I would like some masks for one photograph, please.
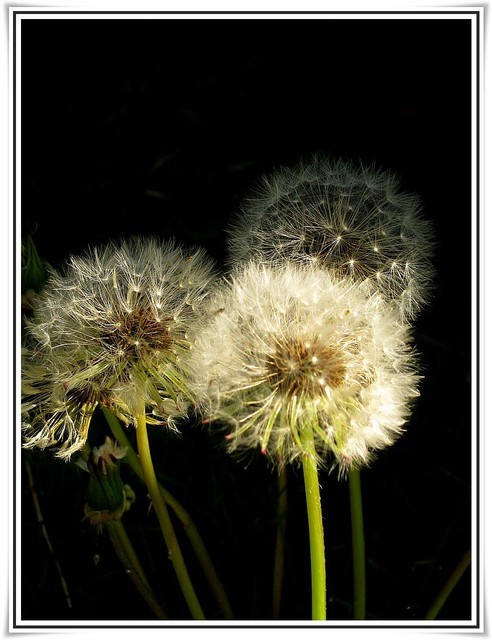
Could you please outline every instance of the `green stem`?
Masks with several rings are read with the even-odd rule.
[[[148,438],[145,411],[143,407],[141,412],[136,416],[137,422],[136,434],[138,451],[142,467],[144,480],[154,506],[165,541],[169,551],[169,555],[171,560],[184,596],[193,617],[201,620],[205,619],[204,614],[197,598],[186,567],[174,530],[167,507],[161,493],[157,480],[152,460]]]
[[[127,535],[125,527],[121,521],[112,521],[106,525],[114,550],[135,586],[154,613],[158,619],[170,619],[167,615],[157,601],[155,596],[148,582],[132,545]]]
[[[209,584],[211,590],[226,619],[234,619],[234,615],[223,586],[220,580],[201,536],[190,515],[172,494],[159,484],[161,494],[166,503],[172,508],[182,525]],[[139,458],[133,449],[117,417],[106,408],[102,408],[104,415],[113,434],[119,444],[127,449],[126,459],[134,472],[143,482],[144,480],[142,466]]]
[[[425,617],[426,620],[434,620],[449,596],[470,564],[471,560],[471,551],[467,550],[456,566],[436,598]]]
[[[287,475],[286,468],[284,465],[279,469],[278,480],[278,510],[277,519],[278,517],[275,551],[273,585],[273,604],[272,608],[273,614],[273,619],[278,620],[280,617],[280,613],[284,560],[285,538],[287,503]]]
[[[311,567],[312,601],[312,620],[326,620],[326,573],[324,539],[318,471],[316,459],[316,453],[312,428],[305,423],[300,431],[304,451],[302,460],[309,528]]]
[[[354,620],[365,620],[366,616],[366,588],[365,565],[365,549],[362,498],[360,474],[359,469],[351,468],[349,473],[350,506],[352,526],[353,580],[353,594],[354,598],[353,613]]]
[[[131,542],[127,534],[126,529],[122,521],[117,521],[109,522],[110,528],[109,526],[110,535],[114,533],[122,547],[126,556],[134,571],[137,572],[142,582],[150,589],[150,585]]]

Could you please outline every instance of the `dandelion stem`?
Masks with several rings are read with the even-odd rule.
[[[125,527],[121,521],[112,521],[106,525],[114,550],[135,586],[147,603],[158,619],[170,619],[164,611],[158,602],[147,580],[134,549],[128,536]]]
[[[72,602],[67,583],[64,577],[59,560],[56,555],[50,540],[41,509],[40,503],[36,491],[30,463],[26,460],[25,462],[25,466],[28,478],[29,489],[36,515],[37,522],[40,527],[41,533],[46,543],[48,549],[53,559],[60,581],[61,585],[68,608],[72,609]]]
[[[132,566],[134,571],[137,572],[141,580],[146,586],[150,588],[150,585],[136,553],[126,531],[126,529],[122,521],[112,521],[109,523],[110,527],[109,528],[110,534],[113,540],[113,534],[120,544],[124,551],[125,555]]]
[[[325,556],[324,537],[318,472],[313,432],[311,426],[305,424],[300,431],[304,452],[302,460],[309,528],[311,567],[312,601],[312,620],[326,620],[326,577]]]
[[[353,595],[354,599],[353,610],[353,619],[358,620],[364,620],[366,616],[366,589],[365,566],[365,549],[363,515],[360,469],[350,468],[349,475],[350,504],[352,527],[353,580]]]
[[[274,565],[273,588],[273,604],[272,608],[273,614],[272,618],[276,620],[280,618],[280,612],[282,588],[284,561],[285,535],[286,523],[287,501],[287,473],[285,465],[280,468],[278,475],[278,501],[277,528]]]
[[[469,548],[458,563],[445,583],[425,617],[426,620],[434,620],[449,596],[470,564],[471,560],[471,552]]]
[[[169,514],[158,484],[151,456],[146,423],[145,411],[143,409],[137,416],[137,427],[136,431],[138,451],[143,472],[143,476],[158,518],[162,533],[169,551],[169,556],[174,568],[185,599],[192,615],[196,619],[205,619],[203,612],[190,579]]]
[[[182,525],[209,584],[211,590],[226,619],[234,619],[234,615],[226,593],[201,536],[190,515],[177,499],[159,483],[159,489],[164,500],[175,513]],[[102,410],[113,435],[121,446],[127,449],[126,459],[134,472],[140,479],[144,481],[142,466],[139,459],[125,433],[118,418],[110,411],[103,406]]]

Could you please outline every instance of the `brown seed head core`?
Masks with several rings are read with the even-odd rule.
[[[270,383],[284,393],[288,395],[298,395],[303,394],[314,398],[324,392],[325,387],[336,388],[342,385],[345,378],[346,368],[341,350],[334,347],[323,345],[316,339],[307,339],[291,338],[276,342],[276,351],[268,357],[266,365]]]
[[[169,332],[169,319],[158,319],[150,308],[135,308],[128,314],[120,313],[113,323],[113,329],[104,334],[103,339],[110,347],[130,359],[142,359],[154,352],[168,350],[173,342]]]

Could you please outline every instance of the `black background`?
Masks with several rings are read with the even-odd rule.
[[[424,381],[407,433],[362,474],[367,549],[368,617],[373,620],[421,620],[443,583],[471,542],[471,207],[471,28],[469,20],[378,19],[284,19],[214,18],[209,19],[83,20],[22,20],[22,234],[32,234],[40,255],[54,265],[91,245],[120,236],[150,233],[205,247],[222,268],[225,254],[225,227],[248,190],[263,173],[318,151],[334,157],[374,162],[401,175],[403,188],[420,194],[426,216],[434,222],[438,246],[435,258],[437,275],[434,299],[415,324],[415,340],[422,357]],[[275,472],[259,454],[237,462],[223,451],[223,433],[190,423],[179,440],[156,428],[151,442],[160,478],[193,515],[214,559],[239,620],[270,619],[276,492]],[[28,452],[46,525],[72,595],[73,609],[67,609],[53,562],[36,525],[30,492],[23,483],[23,525],[22,612],[25,619],[144,619],[153,617],[121,569],[104,534],[98,537],[82,519],[86,474],[75,467],[54,460],[46,453]],[[328,572],[328,617],[344,621],[351,618],[351,551],[347,484],[324,471],[321,476]],[[306,515],[301,471],[289,468],[288,533],[282,615],[286,619],[310,619],[310,589]],[[178,620],[188,615],[168,566],[153,516],[148,514],[145,492],[125,467],[124,476],[137,491],[138,499],[125,521],[153,582]],[[441,610],[441,621],[471,618],[469,571]],[[200,594],[207,589],[184,541],[182,545]],[[90,443],[100,444],[105,434],[96,417]],[[201,596],[209,617],[221,617],[208,595]]]

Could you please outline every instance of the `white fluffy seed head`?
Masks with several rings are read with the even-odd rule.
[[[421,217],[419,199],[414,195],[401,192],[397,179],[391,174],[373,167],[358,166],[344,161],[332,161],[316,156],[309,163],[283,169],[264,179],[259,187],[244,203],[229,230],[229,250],[232,263],[253,259],[276,263],[288,260],[297,263],[309,262],[329,268],[336,277],[350,278],[366,287],[369,292],[377,291],[398,306],[402,319],[413,318],[428,300],[434,271],[430,259],[433,251],[432,230],[430,223]]]
[[[189,368],[193,375],[192,387],[208,420],[225,420],[231,427],[229,442],[231,449],[244,449],[258,446],[275,461],[290,462],[305,454],[302,429],[312,429],[320,462],[331,457],[342,473],[352,465],[358,467],[368,464],[374,452],[392,443],[400,434],[409,415],[411,401],[418,395],[416,361],[411,346],[408,326],[402,322],[396,309],[376,293],[368,297],[351,279],[335,279],[325,270],[309,265],[270,266],[252,263],[242,268],[236,267],[228,281],[221,284],[208,300],[208,314],[195,330],[194,347],[189,353]]]
[[[172,242],[162,242],[154,238],[134,238],[87,251],[85,255],[71,258],[63,273],[54,271],[36,302],[33,319],[27,326],[29,344],[23,363],[23,386],[24,404],[29,410],[29,418],[25,421],[26,447],[60,445],[58,456],[67,458],[85,443],[88,425],[83,422],[83,415],[90,416],[98,403],[109,407],[125,422],[131,422],[145,404],[150,422],[166,422],[171,427],[176,418],[184,414],[191,398],[181,357],[190,348],[186,330],[200,308],[213,275],[212,263],[201,249],[188,251]]]

